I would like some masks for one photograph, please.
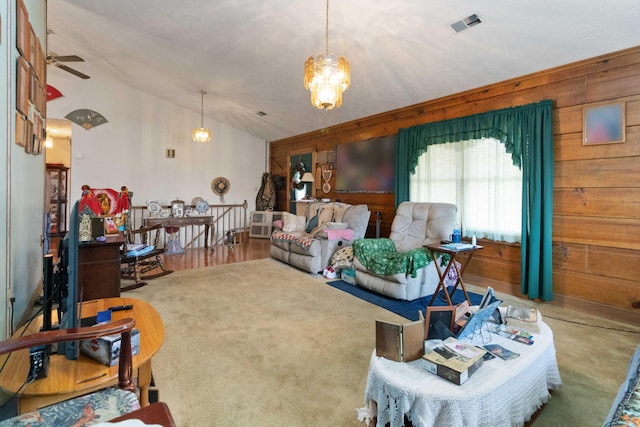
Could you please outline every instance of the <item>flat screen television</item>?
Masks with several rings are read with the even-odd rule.
[[[387,193],[395,191],[395,164],[397,135],[392,135],[356,142],[339,144],[336,149],[336,192],[353,193]]]
[[[67,285],[62,297],[61,304],[63,313],[60,323],[60,327],[64,329],[69,328],[76,328],[79,326],[78,305],[80,298],[78,294],[78,262],[79,240],[79,226],[78,203],[77,201],[71,210],[69,221],[69,230],[61,243],[62,247],[59,268],[63,269],[63,274],[66,278]],[[79,352],[79,342],[77,341],[58,343],[58,354],[64,354],[67,359],[74,360],[78,358]]]

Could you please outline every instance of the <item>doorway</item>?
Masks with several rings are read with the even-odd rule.
[[[46,163],[44,200],[46,213],[43,226],[44,232],[44,254],[50,253],[54,255],[54,262],[57,262],[57,250],[60,240],[66,234],[69,214],[69,188],[71,168],[71,121],[64,119],[52,119],[48,118],[46,127],[45,158]]]

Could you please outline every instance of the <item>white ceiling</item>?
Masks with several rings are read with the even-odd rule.
[[[329,11],[329,51],[346,56],[351,64],[351,87],[344,95],[342,108],[324,112],[311,107],[309,93],[303,87],[303,65],[306,58],[325,51],[325,0],[48,0],[49,50],[59,55],[80,55],[86,62],[66,64],[90,76],[105,75],[200,114],[200,89],[208,92],[204,99],[204,115],[269,141],[296,135],[467,90],[560,65],[639,45],[640,39],[640,1],[634,0],[332,0]],[[457,35],[448,25],[476,12],[483,22]],[[261,111],[268,114],[262,118],[255,114]]]

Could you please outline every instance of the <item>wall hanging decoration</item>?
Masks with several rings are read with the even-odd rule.
[[[594,145],[616,143],[620,143],[625,141],[625,102],[615,102],[584,107],[583,114],[583,122],[584,126],[583,133],[583,145]]]
[[[326,169],[322,171],[322,178],[324,182],[322,186],[323,192],[328,194],[331,190],[331,186],[329,182],[332,176],[332,171],[328,169]]]
[[[220,197],[221,203],[224,203],[224,195],[227,194],[230,188],[230,183],[228,179],[223,177],[218,177],[213,179],[211,184],[211,188],[214,193]]]
[[[71,121],[88,130],[92,128],[108,122],[108,121],[104,116],[99,113],[89,109],[78,109],[66,115],[65,118]]]
[[[63,94],[56,88],[52,86],[47,84],[46,89],[46,101],[50,101],[58,98],[63,96]]]

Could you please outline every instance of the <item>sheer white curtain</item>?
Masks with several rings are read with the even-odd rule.
[[[511,155],[506,153],[504,145],[497,140],[489,138],[433,145],[420,157],[416,172],[410,178],[410,200],[417,202],[444,202],[456,204],[458,208],[458,221],[461,225],[463,236],[469,237],[475,234],[479,238],[510,242],[519,242],[521,233],[521,213],[522,171],[512,164]]]

